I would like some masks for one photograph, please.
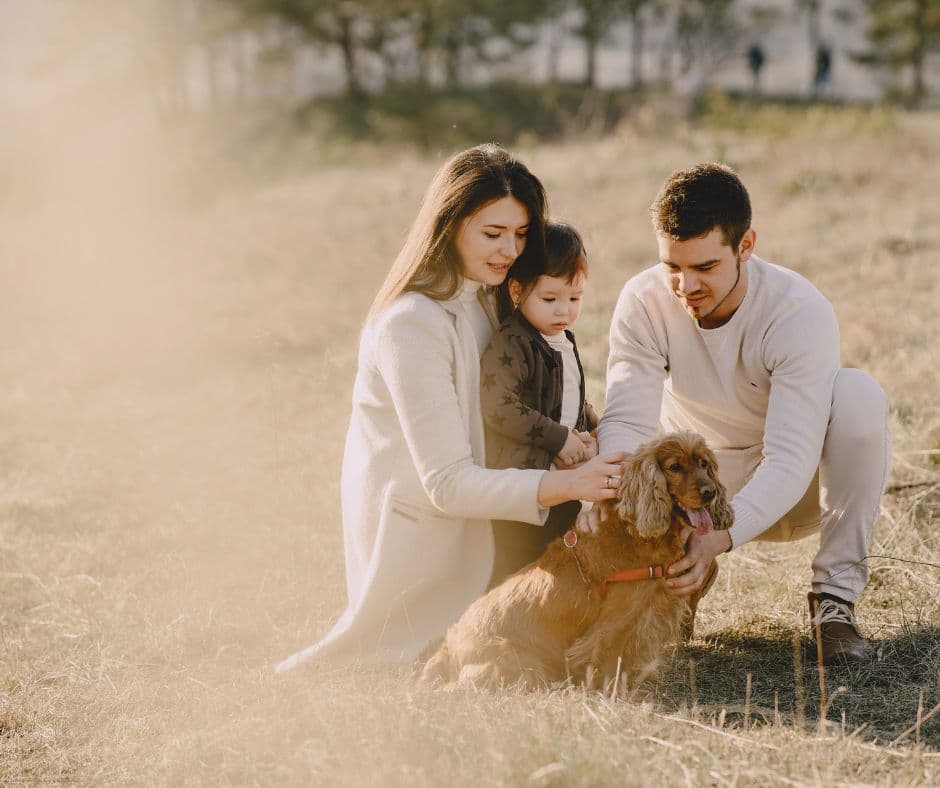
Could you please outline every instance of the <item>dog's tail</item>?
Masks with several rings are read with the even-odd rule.
[[[438,684],[448,684],[454,681],[457,677],[454,660],[448,648],[448,644],[445,640],[435,654],[428,660],[421,674],[420,683],[425,685]]]

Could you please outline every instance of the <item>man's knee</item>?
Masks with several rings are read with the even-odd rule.
[[[858,369],[844,368],[838,371],[834,386],[828,438],[833,436],[863,442],[884,440],[887,430],[888,400],[883,389],[871,375]]]

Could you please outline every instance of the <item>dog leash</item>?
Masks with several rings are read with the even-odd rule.
[[[658,579],[665,576],[665,567],[661,565],[650,565],[642,567],[628,568],[604,577],[599,584],[599,592],[602,597],[606,596],[608,582],[621,582]],[[581,578],[585,585],[591,587],[591,583],[589,573],[590,569],[587,559],[578,548],[578,532],[572,528],[563,535],[563,543],[573,554]]]

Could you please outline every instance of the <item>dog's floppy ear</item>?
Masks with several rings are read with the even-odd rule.
[[[726,490],[718,477],[718,466],[717,459],[711,451],[706,449],[705,456],[708,463],[707,474],[714,483],[716,488],[716,494],[707,507],[712,518],[715,529],[721,530],[729,528],[733,525],[734,517],[733,511],[727,500]]]
[[[671,520],[673,504],[667,486],[667,481],[659,465],[655,452],[642,450],[631,457],[625,468],[616,510],[620,519],[633,527],[640,538],[649,539],[662,535],[667,531]]]

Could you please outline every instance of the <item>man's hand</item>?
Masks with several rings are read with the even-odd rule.
[[[678,596],[692,595],[701,589],[707,575],[710,564],[715,557],[728,550],[732,544],[728,530],[714,530],[703,535],[693,532],[687,543],[685,556],[667,568],[666,588],[669,593]]]
[[[607,520],[610,515],[613,504],[607,500],[593,504],[592,508],[582,511],[578,516],[575,522],[575,529],[582,533],[597,533],[601,523]]]

